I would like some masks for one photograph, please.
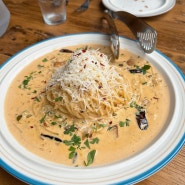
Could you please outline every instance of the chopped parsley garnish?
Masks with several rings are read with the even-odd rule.
[[[87,162],[84,161],[85,165],[85,166],[89,166],[90,165],[94,162],[94,158],[96,153],[96,150],[93,150],[89,152],[87,156]]]
[[[146,85],[147,83],[148,82],[143,82],[142,85]]]
[[[22,118],[22,115],[18,115],[16,118],[17,122],[18,121]]]
[[[34,97],[34,99],[35,101],[40,102],[40,99],[38,97]]]
[[[72,135],[73,132],[75,132],[75,128],[74,124],[72,125],[71,125],[67,128],[66,129],[64,132],[64,134],[67,134]]]
[[[145,73],[146,75],[147,70],[148,70],[152,67],[149,65],[145,65],[141,68],[144,75]]]
[[[71,140],[65,140],[62,142],[68,146],[72,146],[74,147],[77,146],[75,147],[80,148],[81,143],[81,139],[79,135],[78,137],[75,133],[71,138]]]
[[[95,123],[92,125],[92,129],[95,131],[99,130],[98,129],[106,127],[106,124]]]
[[[120,127],[129,126],[130,120],[128,119],[127,118],[124,122],[122,121],[119,122],[119,125]]]
[[[57,97],[56,99],[55,97],[55,102],[62,101],[63,98],[61,97]]]
[[[24,87],[27,86],[32,77],[33,76],[26,76],[26,78],[23,82]]]
[[[44,67],[44,66],[39,64],[37,67],[40,68]]]
[[[99,124],[99,126],[103,128],[106,127],[106,124]]]
[[[137,108],[135,109],[139,110],[143,109],[143,107],[139,105],[134,101],[133,100],[130,104],[131,109],[132,108]]]
[[[99,142],[99,138],[95,137],[97,138],[93,138],[92,141],[89,142],[92,144],[96,144],[94,143],[98,144]]]
[[[46,118],[46,114],[40,119],[40,123],[44,123]]]
[[[110,131],[112,128],[112,126],[111,126],[107,128],[107,131]]]
[[[79,150],[81,150],[86,148],[89,149],[91,148],[90,144],[97,144],[99,143],[99,139],[97,137],[92,139],[88,138],[84,141],[82,141],[82,138],[76,134],[75,133],[76,129],[74,124],[72,125],[68,125],[65,131],[64,130],[64,134],[67,134],[71,136],[72,137],[68,140],[63,140],[63,143],[67,146],[69,146],[69,156],[68,154],[69,159],[73,159],[74,160],[77,156],[78,149]],[[95,150],[93,150],[89,152],[87,156],[87,162],[84,162],[86,166],[89,166],[94,160]]]
[[[19,88],[23,88],[28,89],[28,85],[31,79],[33,78],[32,75],[28,75],[30,76],[25,76],[25,78],[22,82],[22,83],[19,87]]]
[[[57,119],[61,118],[60,114],[58,117],[58,115],[54,115],[54,118]]]
[[[36,94],[37,92],[37,90],[34,90],[32,93]]]
[[[74,159],[77,155],[77,149],[85,149],[85,147],[81,146],[81,137],[76,135],[75,133],[71,138],[71,140],[64,140],[63,143],[68,146],[70,146],[68,150],[70,151],[69,155],[69,159]],[[86,167],[87,166],[88,166],[92,164],[93,163],[96,151],[97,150],[93,150],[89,152],[87,156],[87,162],[84,161]],[[90,143],[88,139],[87,138],[83,144],[89,149],[90,149]],[[93,143],[98,143],[99,140],[96,139]]]
[[[80,147],[81,141],[81,140],[80,136],[78,136],[75,134],[74,134],[71,139],[72,145],[75,146],[75,145],[79,147]]]
[[[76,148],[72,146],[69,147],[71,148],[67,149],[70,151],[69,155],[69,159],[73,159],[75,155],[76,151]]]
[[[45,58],[41,61],[43,62],[47,62],[48,60],[49,59]]]
[[[85,146],[90,149],[90,147],[89,140],[87,138],[84,143]]]
[[[51,122],[51,125],[56,125],[58,123],[56,122]]]

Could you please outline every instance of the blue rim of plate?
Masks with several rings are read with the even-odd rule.
[[[172,160],[178,153],[184,145],[185,143],[185,132],[184,134],[179,142],[173,150],[162,160],[154,166],[148,170],[136,176],[126,180],[121,181],[117,183],[114,185],[133,184],[137,183],[149,177],[160,170]],[[34,185],[49,185],[49,184],[36,180],[33,179],[17,171],[7,164],[1,158],[0,160],[0,166],[10,174],[20,180],[26,183],[28,183]],[[4,66],[15,57],[26,50],[36,45],[46,42],[50,40],[68,36],[80,35],[87,34],[99,34],[101,33],[89,32],[84,32],[86,33],[71,34],[67,34],[62,36],[58,36],[47,39],[36,43],[21,50],[11,57],[1,65],[0,64],[0,69]],[[164,57],[167,61],[173,65],[184,81],[185,81],[185,76],[178,66],[170,59],[165,55],[163,53],[156,49],[155,51],[160,55]],[[137,42],[136,40],[131,39],[124,36],[120,36],[121,38],[125,38],[129,40]],[[106,34],[101,34],[104,35]]]

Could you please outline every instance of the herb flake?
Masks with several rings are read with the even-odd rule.
[[[87,156],[87,162],[83,162],[85,163],[85,166],[87,166],[91,165],[94,161],[95,153],[96,155],[96,150],[93,150],[89,152]]]
[[[128,119],[127,118],[124,122],[122,121],[119,122],[119,125],[120,127],[129,126],[130,120]]]

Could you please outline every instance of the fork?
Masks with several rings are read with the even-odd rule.
[[[144,51],[146,53],[151,53],[155,50],[157,39],[157,33],[155,29],[150,26],[142,20],[132,14],[129,13],[124,11],[120,11],[114,12],[110,10],[106,10],[112,18],[120,20],[124,22],[130,29],[136,37],[138,40],[141,47]]]
[[[74,11],[76,12],[82,12],[88,9],[90,0],[85,0],[83,4],[78,8]]]

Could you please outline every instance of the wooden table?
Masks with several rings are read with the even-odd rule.
[[[38,4],[36,0],[29,1],[25,0],[3,0],[11,14],[11,20],[7,32],[0,39],[0,65],[10,57],[20,50],[37,42],[51,37],[68,34],[86,32],[106,32],[102,26],[101,21],[102,14],[104,7],[101,2],[101,0],[92,0],[90,4],[90,8],[85,12],[78,15],[74,13],[74,9],[78,7],[84,0],[69,0],[69,4],[67,7],[67,21],[63,24],[56,26],[48,26],[43,22]],[[158,37],[157,48],[175,62],[181,70],[185,73],[185,0],[177,0],[175,7],[172,10],[165,14],[153,17],[143,18],[145,21],[156,29],[158,33]],[[137,184],[142,185],[166,185],[164,184],[173,185],[181,185],[185,184],[185,148],[184,146],[177,156],[164,168],[152,176]],[[26,184],[18,180],[0,168],[0,185],[23,185]],[[134,38],[129,29],[122,23],[115,21],[120,35],[126,36],[132,38]]]

